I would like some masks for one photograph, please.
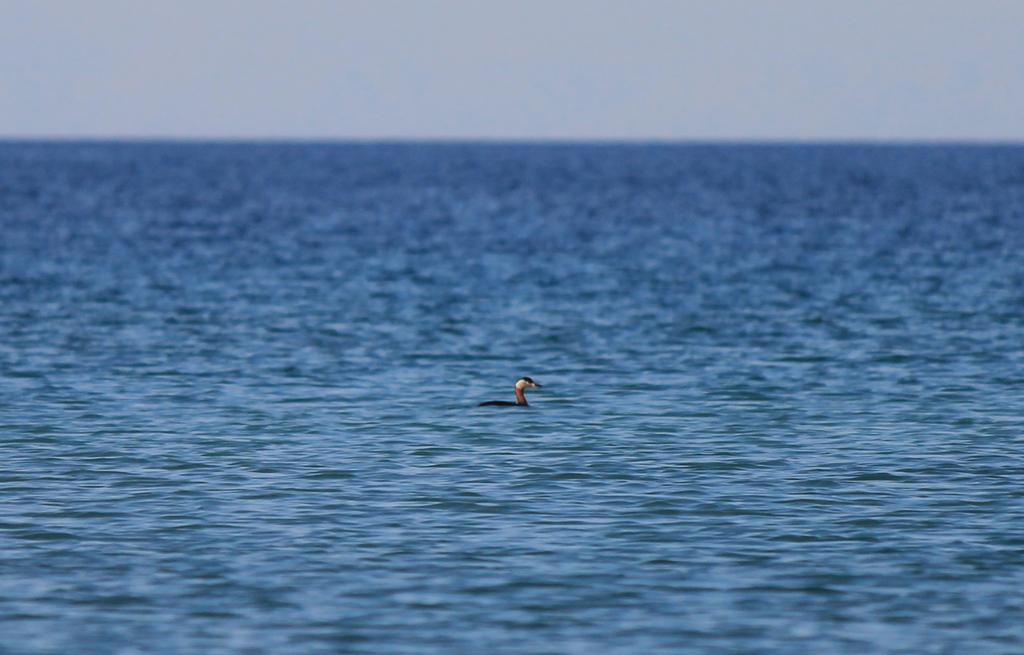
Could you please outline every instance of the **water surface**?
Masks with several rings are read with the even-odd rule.
[[[1024,650],[1024,356],[1024,147],[941,146],[19,143],[0,143],[0,650],[13,653],[668,653],[1018,653]],[[479,400],[512,399],[512,382],[523,374],[540,381],[529,409],[477,408]]]

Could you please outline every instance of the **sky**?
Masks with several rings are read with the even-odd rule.
[[[179,0],[159,2],[113,0],[0,0],[0,138],[487,139],[510,140],[825,140],[1024,141],[1024,2],[1017,0],[411,0]]]

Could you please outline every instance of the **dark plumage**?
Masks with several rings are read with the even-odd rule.
[[[527,388],[539,388],[543,386],[535,382],[529,377],[521,377],[516,381],[515,388],[516,402],[498,400],[482,402],[477,406],[519,406],[524,407],[528,406],[524,390]]]

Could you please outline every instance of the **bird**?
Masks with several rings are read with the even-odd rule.
[[[535,382],[529,377],[520,377],[515,384],[515,392],[516,402],[496,400],[482,402],[477,406],[516,406],[525,407],[529,406],[525,396],[525,388],[539,388],[543,386]]]

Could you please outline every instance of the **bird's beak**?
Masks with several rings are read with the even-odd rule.
[[[533,385],[533,386],[538,388],[542,387],[542,385],[534,382]]]

